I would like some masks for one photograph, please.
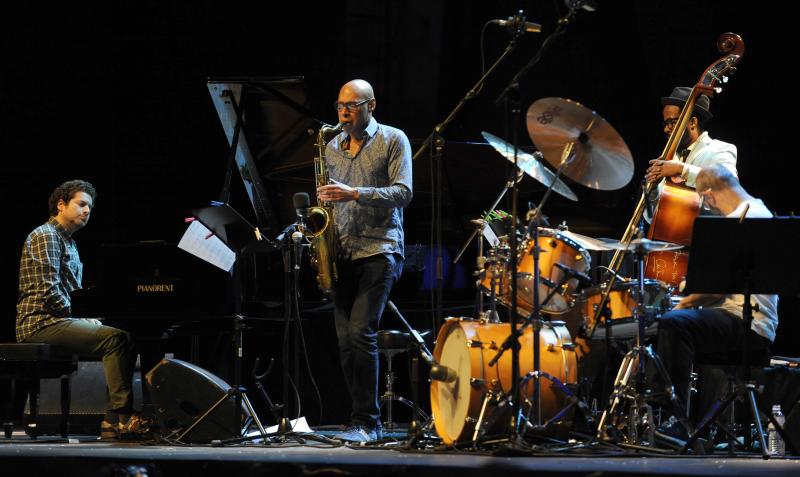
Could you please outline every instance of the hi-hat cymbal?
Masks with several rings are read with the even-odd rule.
[[[548,187],[555,179],[555,184],[552,189],[564,197],[576,202],[578,198],[570,188],[559,179],[537,159],[535,155],[517,149],[517,164],[518,168],[544,185]],[[484,131],[480,132],[488,143],[503,156],[513,162],[514,160],[514,150],[513,146],[496,136]],[[541,152],[536,154],[541,156]]]
[[[567,230],[556,230],[557,233],[572,240],[585,249],[595,251],[609,251],[614,249],[608,245],[608,242],[604,240],[583,235]]]
[[[628,246],[624,242],[608,243],[607,246],[612,249],[642,254],[653,252],[659,252],[675,250],[683,248],[683,245],[660,241],[655,241],[645,238],[632,240]]]
[[[543,98],[533,103],[528,109],[526,121],[528,132],[533,142],[552,166],[558,168],[562,161],[562,156],[568,144],[575,144],[562,170],[563,175],[585,186],[599,190],[614,190],[626,186],[633,176],[634,166],[631,153],[624,141],[614,128],[595,112],[577,102],[561,98]]]

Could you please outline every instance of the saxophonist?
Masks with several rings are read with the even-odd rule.
[[[367,442],[382,438],[378,397],[378,368],[377,333],[379,321],[393,285],[400,275],[404,256],[403,210],[412,200],[412,157],[410,143],[403,131],[377,122],[373,115],[377,103],[372,87],[367,81],[355,79],[341,87],[335,106],[344,129],[326,145],[326,160],[332,184],[320,186],[317,191],[319,201],[334,203],[334,222],[338,237],[338,280],[335,286],[334,315],[342,368],[352,404],[349,428],[335,437],[349,442]]]

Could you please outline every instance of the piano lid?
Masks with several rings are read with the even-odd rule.
[[[230,77],[208,78],[207,86],[227,139],[228,145],[232,143],[237,121],[237,108],[241,113],[244,124],[239,133],[235,159],[247,193],[254,208],[259,225],[276,232],[280,230],[275,210],[271,202],[259,171],[259,165],[265,174],[287,171],[313,164],[313,131],[319,127],[320,121],[316,119],[308,105],[302,76],[289,77]]]

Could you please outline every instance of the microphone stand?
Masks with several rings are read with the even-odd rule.
[[[444,144],[443,132],[465,105],[469,101],[475,98],[482,88],[485,82],[500,64],[514,49],[520,36],[525,33],[524,16],[521,21],[516,21],[517,28],[507,46],[501,55],[457,104],[444,120],[435,126],[433,130],[413,156],[412,161],[418,159],[426,151],[430,150],[429,156],[432,163],[436,161],[436,183],[432,193],[433,220],[436,239],[436,263],[435,267],[436,279],[436,288],[434,304],[435,316],[435,328],[438,329],[443,311],[442,292],[443,284],[442,234],[441,215],[443,193],[442,176],[442,160]]]
[[[281,407],[282,413],[278,428],[278,435],[284,436],[292,431],[291,422],[288,416],[289,403],[289,345],[290,339],[292,318],[294,309],[294,270],[295,265],[292,238],[292,234],[287,231],[281,241],[282,253],[284,268],[284,332],[282,342],[282,403]]]
[[[288,414],[289,408],[289,400],[290,372],[289,368],[290,356],[290,342],[293,328],[295,335],[295,354],[294,358],[295,372],[295,379],[294,386],[298,386],[297,359],[297,337],[301,325],[299,311],[299,274],[302,261],[302,237],[298,241],[296,235],[303,233],[299,231],[303,228],[303,216],[298,214],[299,220],[287,227],[277,240],[281,245],[284,268],[284,332],[282,342],[282,404],[274,407],[282,411],[277,433],[281,440],[286,440],[286,436],[294,431]]]
[[[512,274],[510,285],[511,302],[510,323],[511,333],[489,365],[494,364],[508,347],[512,347],[512,382],[511,425],[512,433],[511,440],[518,442],[521,438],[518,427],[520,414],[519,389],[520,382],[519,363],[519,345],[518,340],[522,333],[517,328],[517,279],[516,234],[512,233],[510,239],[510,267]],[[504,105],[507,111],[511,105],[511,125],[513,129],[514,165],[517,166],[519,110],[519,81],[524,74],[537,64],[554,39],[562,35],[575,14],[575,6],[571,5],[566,15],[558,20],[556,30],[547,37],[536,54],[512,79],[495,102],[496,106]],[[534,393],[533,397],[537,426],[541,421],[540,384],[539,376],[540,346],[539,339],[540,323],[539,282],[540,274],[538,260],[539,249],[538,240],[538,223],[534,229],[532,250],[534,255],[533,312],[526,322],[536,319],[533,338],[534,352],[534,368],[537,373],[534,383]],[[512,230],[516,231],[517,221],[516,209],[518,189],[515,182],[512,189],[511,199],[512,219]],[[546,200],[555,182],[554,178],[529,224],[533,225],[540,215],[541,207]],[[562,161],[556,176],[558,178],[569,154],[563,154]],[[572,149],[572,144],[565,146],[565,152]]]

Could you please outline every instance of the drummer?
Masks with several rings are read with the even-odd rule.
[[[674,385],[678,397],[685,402],[687,398],[690,368],[697,356],[736,353],[740,355],[744,345],[745,335],[741,321],[743,313],[743,295],[726,295],[692,294],[681,299],[675,309],[661,316],[659,323],[657,351]],[[748,218],[772,217],[771,213],[762,201],[748,194],[731,171],[723,165],[718,164],[702,168],[696,178],[697,189],[705,204],[717,215],[739,218],[746,214]],[[754,304],[752,325],[746,337],[749,341],[753,365],[769,365],[769,346],[774,341],[778,320],[777,309],[778,295],[752,295]]]

